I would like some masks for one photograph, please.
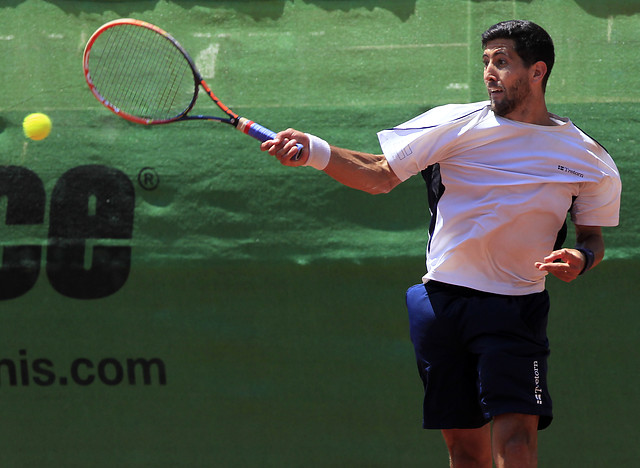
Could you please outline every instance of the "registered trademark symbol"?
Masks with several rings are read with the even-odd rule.
[[[140,186],[145,190],[151,191],[156,189],[159,184],[159,177],[155,169],[151,167],[145,167],[139,171],[137,180]]]

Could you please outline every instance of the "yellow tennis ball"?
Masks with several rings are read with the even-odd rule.
[[[49,117],[42,113],[33,113],[26,116],[23,122],[23,129],[26,136],[33,140],[42,140],[50,134],[52,127],[52,123]]]

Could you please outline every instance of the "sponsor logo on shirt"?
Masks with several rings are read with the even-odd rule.
[[[409,156],[413,153],[412,148],[408,145],[400,149],[397,153],[398,159],[402,160]]]
[[[574,170],[561,165],[558,165],[558,170],[567,173],[572,174],[581,178],[584,178],[584,174]]]

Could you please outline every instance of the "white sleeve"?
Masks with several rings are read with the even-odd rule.
[[[575,201],[571,211],[571,219],[575,224],[589,226],[617,226],[619,222],[619,217],[621,190],[621,181],[617,172],[612,173],[604,173],[601,181],[597,183],[593,182],[584,184],[584,185]]]
[[[442,159],[446,154],[446,146],[458,136],[460,128],[467,122],[488,107],[486,102],[479,103],[456,105],[447,105],[434,108],[404,123],[397,127],[379,132],[378,137],[382,150],[392,169],[399,179],[403,181]]]

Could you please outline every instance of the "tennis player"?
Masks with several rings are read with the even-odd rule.
[[[482,34],[484,79],[490,100],[486,102],[442,106],[431,110],[399,126],[377,134],[384,154],[376,155],[335,147],[319,138],[289,128],[261,146],[287,166],[312,165],[345,185],[371,193],[385,193],[419,172],[426,181],[431,217],[425,274],[421,283],[407,290],[410,331],[425,392],[423,427],[441,430],[449,451],[451,467],[496,467],[537,467],[537,431],[546,428],[552,421],[552,404],[547,385],[548,338],[546,333],[549,301],[544,278],[549,273],[569,283],[595,266],[605,256],[601,227],[618,225],[621,184],[617,168],[606,150],[567,119],[549,113],[545,101],[546,84],[554,63],[554,44],[545,30],[529,21],[509,21],[496,24]],[[562,248],[568,211],[576,228],[575,248]],[[304,145],[301,158],[295,161],[296,143]]]

